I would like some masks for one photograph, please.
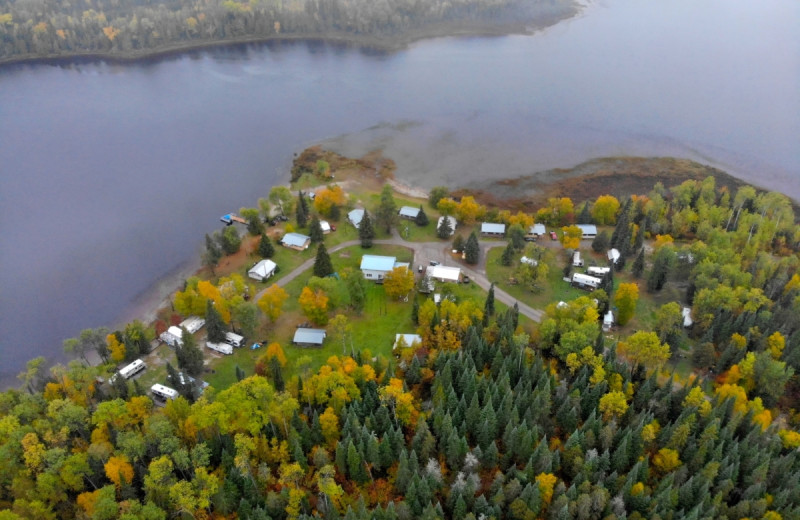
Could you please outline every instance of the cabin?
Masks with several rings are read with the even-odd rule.
[[[590,276],[600,277],[600,278],[604,277],[611,271],[611,267],[603,267],[591,266],[586,269],[587,274],[592,275]]]
[[[409,220],[416,220],[420,212],[420,208],[408,206],[404,206],[400,208],[398,213],[399,217]]]
[[[538,240],[538,238],[546,234],[546,227],[542,224],[535,224],[529,228],[527,233],[525,236],[525,241],[533,241]]]
[[[614,315],[610,309],[604,316],[603,320],[602,329],[605,333],[606,332],[610,331],[613,326],[614,322]]]
[[[451,267],[439,265],[435,266],[428,266],[426,272],[426,277],[432,280],[436,280],[442,282],[459,283],[461,279],[461,269],[458,267]]]
[[[602,283],[602,279],[595,277],[579,273],[574,273],[571,281],[571,285],[584,290],[593,291],[598,288],[599,288]]]
[[[308,248],[310,243],[310,237],[299,233],[286,233],[281,240],[281,244],[286,247],[300,251],[302,251]]]
[[[597,234],[597,227],[592,224],[577,224],[577,227],[581,229],[582,235],[582,239],[592,239],[596,238]]]
[[[457,221],[455,217],[449,216],[441,216],[437,221],[437,231],[441,227],[442,223],[445,218],[448,219],[450,226],[451,230],[450,235],[452,236],[455,232],[457,225]]]
[[[613,248],[608,251],[607,255],[610,262],[614,265],[618,262],[621,256],[620,252],[617,249]]]
[[[422,339],[420,335],[416,334],[396,334],[395,341],[393,346],[393,350],[395,350],[400,342],[402,337],[403,343],[406,347],[410,347],[415,344],[421,345]]]
[[[326,336],[326,331],[323,329],[315,329],[299,327],[297,328],[293,338],[293,344],[304,346],[322,346],[323,343]]]
[[[382,281],[387,273],[397,267],[404,267],[409,268],[409,263],[401,262],[397,262],[396,257],[392,257],[375,255],[363,255],[360,268],[365,279],[372,280],[378,282]]]
[[[538,266],[538,262],[536,259],[530,258],[526,256],[522,256],[520,260],[520,263],[530,265],[534,267]]]
[[[350,211],[347,216],[348,221],[357,229],[359,228],[360,224],[364,217],[365,210],[361,208],[357,208]]]
[[[485,222],[481,224],[481,235],[485,237],[505,237],[505,224],[499,223],[491,223]]]
[[[582,260],[580,251],[575,251],[573,254],[572,266],[577,267],[583,267],[584,263],[583,258]]]
[[[253,279],[263,282],[275,274],[277,266],[272,260],[264,259],[255,264],[248,272],[248,276]]]

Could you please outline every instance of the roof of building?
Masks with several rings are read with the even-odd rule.
[[[404,267],[407,269],[410,269],[410,263],[408,262],[395,262],[393,268]]]
[[[439,265],[437,266],[427,266],[426,275],[430,277],[443,280],[458,281],[461,274],[461,269],[458,267],[452,267]]]
[[[399,211],[399,215],[402,216],[412,218],[416,218],[420,212],[420,208],[416,207],[406,206],[402,206]]]
[[[348,214],[348,219],[357,229],[364,216],[364,212],[365,210],[361,208],[351,210]]]
[[[320,223],[320,226],[323,232],[330,231],[331,231],[331,227],[329,222],[324,220],[322,220],[318,223]]]
[[[272,260],[267,259],[263,259],[251,268],[248,272],[248,274],[260,277],[267,277],[273,273],[277,266]]]
[[[621,256],[620,253],[617,249],[613,248],[608,251],[607,255],[609,259],[610,260],[615,263],[619,260],[620,256]]]
[[[404,342],[406,346],[410,347],[415,343],[421,344],[422,340],[421,336],[417,334],[396,334],[395,342],[393,348],[396,348],[402,336]]]
[[[182,337],[182,331],[180,327],[176,326],[171,326],[167,329],[166,333],[167,333],[180,340]]]
[[[385,271],[390,271],[395,267],[396,257],[372,255],[363,255],[360,266],[360,270]]]
[[[283,237],[281,243],[287,246],[303,247],[306,246],[308,241],[310,241],[310,237],[299,233],[286,233]]]
[[[451,216],[440,216],[438,220],[437,221],[437,229],[441,224],[443,219],[446,218],[449,220],[452,229],[455,229],[457,225],[457,221],[455,217]]]
[[[604,316],[603,320],[604,324],[609,324],[613,325],[614,321],[614,317],[613,313],[610,309]]]
[[[585,235],[589,234],[593,234],[596,235],[597,233],[597,229],[596,225],[590,224],[577,224],[577,227],[581,229],[582,233]]]
[[[499,223],[489,223],[485,222],[481,224],[481,233],[500,234],[505,234],[505,224]]]
[[[529,228],[529,234],[542,235],[546,234],[546,228],[544,224],[538,223],[536,224],[535,224]]]
[[[293,340],[294,343],[311,344],[316,344],[321,345],[326,337],[326,331],[323,329],[297,328]]]

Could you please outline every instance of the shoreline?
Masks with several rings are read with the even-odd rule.
[[[341,32],[318,34],[297,34],[251,35],[222,40],[199,40],[175,42],[156,48],[119,52],[103,52],[91,51],[60,54],[15,56],[7,58],[0,58],[0,69],[17,65],[61,65],[103,62],[118,64],[133,64],[171,58],[214,49],[241,47],[256,44],[314,42],[353,47],[387,53],[399,52],[418,42],[442,38],[485,38],[518,35],[530,35],[579,16],[588,5],[576,3],[562,15],[547,16],[525,22],[503,23],[469,23],[441,24],[388,37],[371,35],[363,35]]]

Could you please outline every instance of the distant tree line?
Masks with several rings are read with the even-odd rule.
[[[211,0],[203,2],[182,0],[164,3],[147,0],[98,0],[91,2],[70,2],[51,0],[0,0],[0,59],[87,54],[129,55],[173,48],[177,45],[286,36],[367,36],[379,38],[390,38],[416,31],[431,31],[446,24],[464,24],[472,26],[513,23],[520,25],[538,20],[551,20],[568,15],[574,7],[569,0],[469,0],[412,2],[401,0],[372,1],[312,0],[294,0],[287,2],[272,0]]]

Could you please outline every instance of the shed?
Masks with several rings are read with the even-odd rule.
[[[597,235],[597,227],[592,224],[577,224],[577,227],[581,229],[582,233],[582,238],[585,239],[590,239],[588,238],[594,239]]]
[[[396,349],[401,338],[407,347],[409,347],[416,343],[417,344],[421,344],[422,340],[421,336],[417,334],[396,334],[395,341],[393,346],[393,350]]]
[[[254,265],[248,272],[248,276],[251,278],[262,282],[273,276],[276,270],[277,266],[272,260],[264,259]]]
[[[415,220],[420,212],[420,208],[416,207],[406,206],[402,206],[399,211],[399,216],[406,219],[411,220]]]
[[[587,275],[579,273],[574,273],[572,279],[571,284],[576,287],[586,290],[592,291],[598,288],[602,283],[602,279]]]
[[[428,266],[426,272],[426,276],[431,279],[437,280],[443,282],[459,283],[461,278],[461,269],[458,267],[452,267],[439,265],[437,266]]]
[[[528,229],[528,233],[525,235],[525,239],[529,241],[536,240],[541,236],[546,234],[546,228],[544,224],[538,223],[540,224],[535,224]]]
[[[611,310],[610,310],[604,315],[602,329],[607,332],[610,331],[614,323],[614,316]]]
[[[691,317],[691,308],[687,307],[683,307],[682,310],[683,322],[683,326],[686,327],[690,327],[693,325],[693,321]]]
[[[610,261],[614,264],[616,264],[619,260],[621,256],[619,251],[617,249],[613,248],[608,251],[607,255],[609,260]]]
[[[396,267],[396,257],[373,255],[363,255],[361,261],[360,268],[363,274],[364,278],[371,280],[382,280],[388,272]]]
[[[450,225],[451,230],[450,235],[452,236],[455,232],[457,225],[457,221],[455,217],[449,216],[441,216],[437,221],[437,230],[441,227],[443,219],[447,218]]]
[[[357,208],[350,211],[347,217],[351,224],[358,229],[361,221],[364,216],[365,210],[361,208]]]
[[[331,226],[329,222],[324,220],[322,220],[318,223],[320,223],[320,227],[324,235],[325,234],[329,234],[332,230]]]
[[[310,243],[310,237],[299,233],[286,233],[281,240],[282,245],[300,251],[307,249]]]
[[[481,224],[481,233],[483,236],[498,237],[503,237],[505,234],[505,224],[499,223],[489,223],[485,222]]]
[[[326,331],[323,329],[319,329],[303,328],[301,327],[296,329],[293,340],[293,344],[312,346],[321,346],[323,343],[326,336]]]

